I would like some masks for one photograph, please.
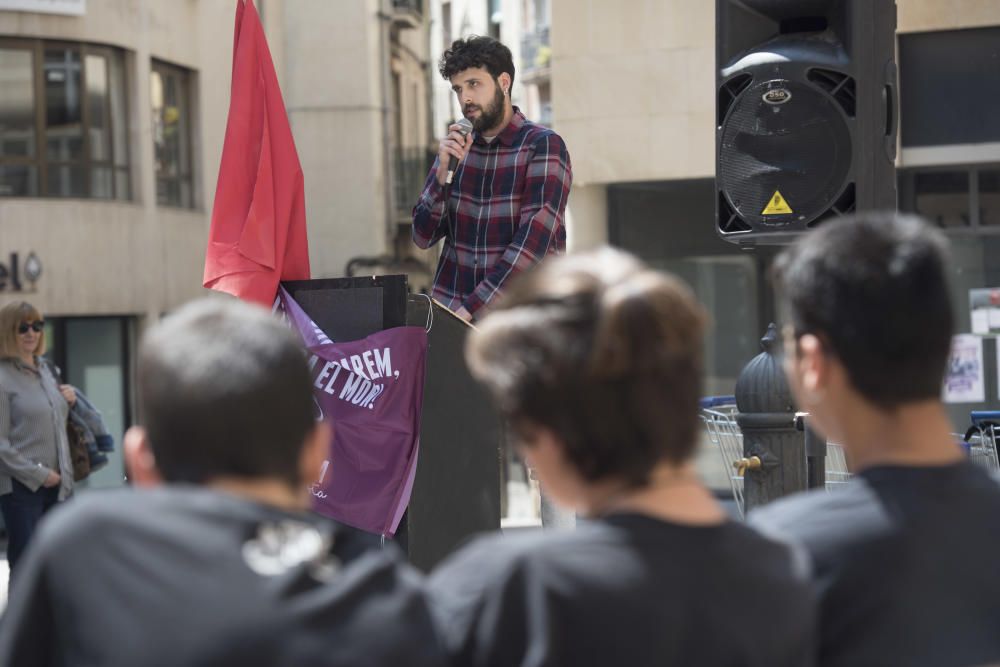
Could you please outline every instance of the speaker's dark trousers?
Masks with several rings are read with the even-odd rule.
[[[12,581],[14,577],[14,570],[17,562],[24,550],[43,515],[58,503],[59,486],[50,488],[40,487],[37,491],[33,491],[15,479],[12,483],[12,493],[0,496],[0,506],[8,537],[7,555]]]

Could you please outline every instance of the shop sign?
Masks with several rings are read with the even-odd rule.
[[[36,292],[36,284],[42,273],[42,265],[35,252],[29,252],[27,256],[23,258],[17,251],[9,253],[5,262],[0,260],[0,292]]]

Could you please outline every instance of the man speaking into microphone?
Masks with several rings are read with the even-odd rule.
[[[441,140],[438,154],[413,213],[413,241],[423,249],[445,239],[433,285],[433,296],[468,322],[481,315],[512,275],[540,261],[548,253],[564,251],[566,235],[563,218],[572,180],[570,157],[562,138],[553,131],[530,121],[510,102],[515,70],[510,49],[490,37],[472,37],[455,41],[439,60],[439,73],[451,83],[464,117],[450,126],[448,135]]]

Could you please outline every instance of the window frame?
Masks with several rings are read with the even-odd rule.
[[[969,225],[945,227],[934,225],[947,235],[1000,235],[1000,225],[982,225],[980,218],[979,176],[982,171],[1000,171],[1000,162],[983,162],[976,163],[928,165],[913,167],[901,166],[897,168],[897,184],[899,195],[899,211],[920,215],[916,210],[915,175],[923,173],[961,172],[967,174],[969,182],[968,200],[969,212]]]
[[[11,198],[34,198],[64,200],[132,201],[131,157],[128,132],[129,112],[128,78],[125,69],[127,61],[125,51],[120,48],[70,40],[0,37],[0,49],[29,51],[32,58],[32,67],[35,143],[35,155],[31,157],[0,156],[0,165],[25,165],[35,167],[37,175],[37,192],[33,195],[0,195]],[[73,49],[80,55],[80,119],[82,139],[81,159],[77,160],[53,160],[48,157],[48,136],[46,122],[45,68],[44,58],[46,49]],[[104,99],[108,111],[106,131],[108,135],[109,149],[106,160],[93,160],[90,150],[90,111],[87,96],[86,59],[89,54],[104,57],[108,72],[108,84]],[[65,166],[83,168],[88,180],[86,197],[49,194],[49,174],[56,168]],[[112,110],[112,89],[111,60],[118,57],[122,68],[122,118],[116,119]],[[92,194],[92,177],[95,169],[108,169],[111,175],[109,197],[99,197]],[[122,153],[126,162],[120,166],[115,163],[116,122],[125,123],[126,131],[121,134],[124,144]],[[118,193],[118,171],[125,173],[125,193]]]
[[[154,197],[157,206],[189,210],[198,209],[195,190],[195,166],[193,138],[194,132],[194,115],[193,108],[195,77],[195,71],[157,58],[151,58],[149,73],[151,90],[153,73],[159,74],[162,78],[168,75],[178,75],[184,94],[184,107],[180,112],[186,121],[186,135],[183,139],[188,163],[181,166],[178,176],[165,176],[160,172],[156,158],[155,132],[153,136],[154,166]],[[188,185],[189,201],[185,204],[182,197],[178,203],[161,201],[159,194],[159,187],[161,180],[177,183],[179,192],[183,192],[183,184]],[[155,113],[150,99],[150,114]]]

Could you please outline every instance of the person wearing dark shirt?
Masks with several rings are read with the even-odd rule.
[[[841,444],[856,475],[843,490],[813,492],[778,501],[750,514],[750,521],[763,531],[806,549],[811,557],[811,575],[820,599],[819,663],[828,666],[900,665],[938,667],[1000,664],[1000,487],[992,477],[969,462],[954,441],[940,394],[953,328],[953,313],[946,279],[947,245],[942,235],[914,217],[868,213],[851,220],[837,220],[804,237],[778,259],[775,271],[784,317],[786,371],[799,408],[810,413],[810,423],[831,441]]]
[[[391,550],[369,550],[367,538],[308,512],[309,494],[304,480],[316,479],[328,449],[329,429],[315,419],[306,357],[292,332],[264,309],[239,302],[212,300],[189,304],[154,328],[142,343],[138,367],[138,397],[142,426],[132,427],[124,438],[126,461],[135,488],[89,493],[50,513],[23,557],[19,578],[0,628],[0,665],[195,666],[406,665],[437,666],[445,663],[418,576]]]
[[[525,458],[555,501],[587,518],[573,531],[540,535],[483,537],[456,553],[435,570],[429,583],[433,611],[456,665],[482,666],[697,665],[797,666],[810,664],[815,603],[807,581],[796,575],[796,553],[729,519],[695,474],[691,460],[697,441],[704,316],[689,291],[675,278],[651,270],[627,254],[607,248],[593,253],[552,258],[517,279],[503,300],[470,336],[466,357],[475,376],[491,390]]]

